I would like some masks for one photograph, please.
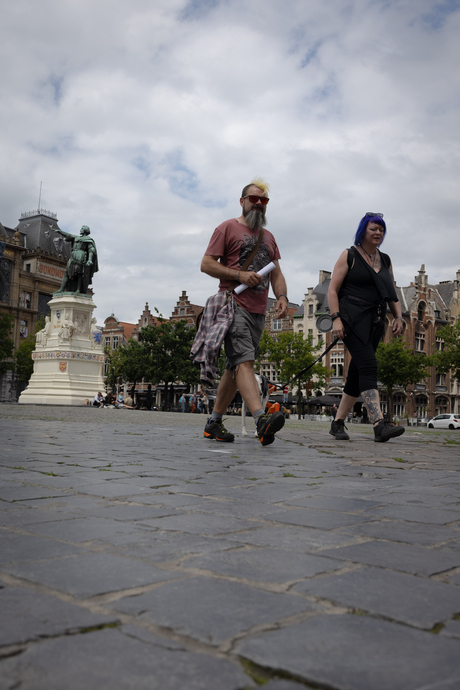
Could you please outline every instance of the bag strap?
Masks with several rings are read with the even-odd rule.
[[[389,292],[388,286],[386,286],[382,278],[367,262],[361,254],[355,247],[351,247],[349,251],[352,251],[353,256],[357,255],[362,263],[366,268],[370,274],[378,290],[382,300],[386,301],[387,300],[394,301],[393,296],[388,294]],[[382,263],[389,271],[386,260],[383,257],[381,251]],[[397,296],[395,292],[393,286],[394,297],[396,297],[397,302]]]

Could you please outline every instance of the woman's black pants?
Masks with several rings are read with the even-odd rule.
[[[344,338],[344,342],[352,358],[348,370],[346,383],[344,387],[344,393],[357,398],[361,392],[373,389],[377,389],[377,379],[378,367],[375,352],[382,336],[382,327],[375,327],[366,345],[364,344],[356,334],[351,332]]]

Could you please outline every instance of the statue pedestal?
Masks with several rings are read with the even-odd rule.
[[[96,328],[92,314],[95,306],[90,295],[78,295],[71,293],[55,294],[49,304],[51,312],[44,329],[37,334],[36,348],[32,355],[34,362],[34,371],[28,386],[21,394],[18,403],[23,404],[71,405],[82,405],[85,399],[92,401],[97,392],[104,390],[103,369],[105,359],[101,334]]]

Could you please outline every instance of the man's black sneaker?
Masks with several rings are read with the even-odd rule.
[[[257,422],[257,434],[259,439],[263,446],[273,443],[275,439],[275,433],[279,431],[284,426],[285,420],[284,415],[280,410],[270,415],[264,415],[260,416]]]
[[[382,420],[374,427],[374,442],[386,442],[393,437],[397,437],[401,435],[405,432],[405,428],[401,426],[395,426],[386,422]]]
[[[210,417],[207,422],[204,431],[204,437],[217,440],[217,441],[230,442],[234,442],[234,435],[226,430],[221,419],[212,420]]]
[[[340,419],[332,420],[331,427],[329,433],[334,436],[338,440],[349,440],[349,434],[345,431],[346,427],[345,428],[344,420]]]

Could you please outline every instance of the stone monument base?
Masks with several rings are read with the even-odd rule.
[[[23,404],[74,405],[81,406],[86,399],[91,403],[97,392],[104,390],[103,369],[105,359],[101,333],[96,327],[92,315],[95,305],[90,295],[79,295],[72,293],[54,293],[53,298],[49,303],[51,314],[47,319],[45,328],[37,334],[36,348],[32,355],[34,362],[34,371],[27,387],[21,394],[18,403]]]

